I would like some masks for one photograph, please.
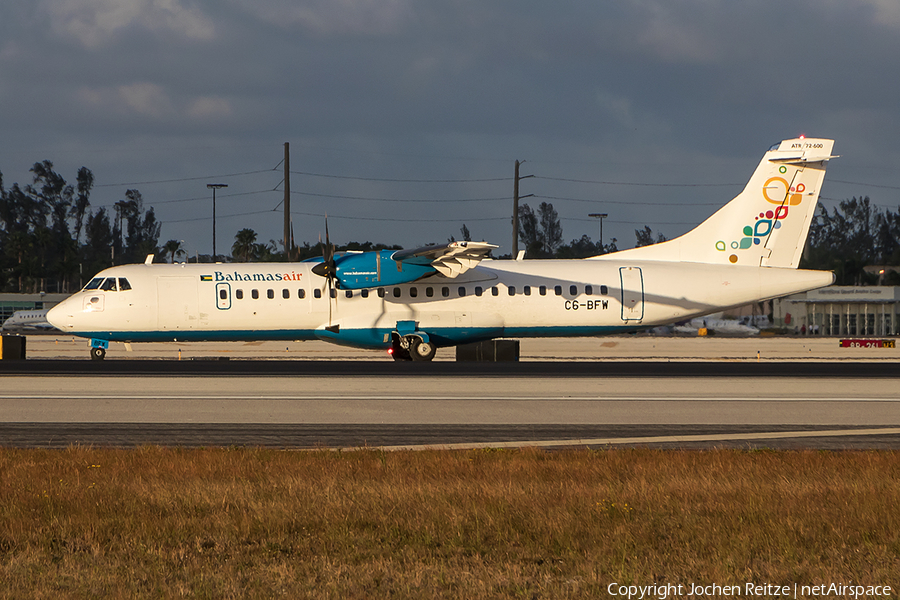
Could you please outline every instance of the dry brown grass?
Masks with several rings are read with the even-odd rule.
[[[858,582],[889,585],[900,586],[900,452],[779,452],[611,450],[552,453],[525,451],[296,453],[248,449],[160,449],[125,450],[73,448],[63,451],[0,449],[0,598],[192,597],[329,598],[411,597],[482,598],[504,597],[605,598],[608,583],[780,583]]]

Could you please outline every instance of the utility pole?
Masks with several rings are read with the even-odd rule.
[[[533,177],[533,175],[528,175],[524,177],[520,177],[519,171],[520,165],[526,161],[515,160],[515,166],[513,200],[512,225],[512,257],[514,261],[518,255],[518,230],[519,218],[518,214],[519,200],[519,183],[520,179]],[[522,198],[532,197],[534,194],[528,194]]]
[[[207,184],[207,188],[213,190],[212,221],[213,221],[212,236],[212,248],[213,252],[212,261],[215,264],[217,255],[216,250],[216,190],[222,188],[228,188],[227,184],[217,183],[219,184]]]
[[[608,213],[592,213],[587,216],[599,219],[599,245],[601,253],[603,252],[603,241],[602,243],[603,235],[603,219],[608,217]]]
[[[289,142],[285,142],[284,145],[284,209],[284,243],[286,260],[290,263],[293,259],[293,245],[291,237],[290,216],[290,171]]]

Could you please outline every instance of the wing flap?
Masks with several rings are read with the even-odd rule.
[[[420,248],[395,252],[390,259],[400,262],[409,262],[415,264],[428,264],[445,277],[454,278],[474,267],[498,246],[482,242],[459,241],[441,245],[427,246]]]

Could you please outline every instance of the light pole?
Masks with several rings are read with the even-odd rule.
[[[217,255],[216,252],[216,190],[222,188],[227,188],[228,184],[215,183],[217,184],[207,184],[207,188],[213,190],[212,219],[213,228],[212,231],[212,245],[213,253],[212,260],[215,264]]]
[[[599,219],[599,246],[602,253],[603,250],[602,236],[603,230],[603,219],[608,217],[608,213],[592,213],[587,216]]]

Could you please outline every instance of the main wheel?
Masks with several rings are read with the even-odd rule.
[[[91,349],[91,353],[90,351],[92,361],[93,360],[103,360],[106,354],[106,350],[104,348],[96,347]]]
[[[430,342],[426,342],[415,336],[410,343],[409,352],[413,361],[430,361],[434,358],[436,351],[436,347]]]
[[[396,361],[408,361],[412,360],[408,351],[400,348],[393,348],[391,354],[392,358]]]

